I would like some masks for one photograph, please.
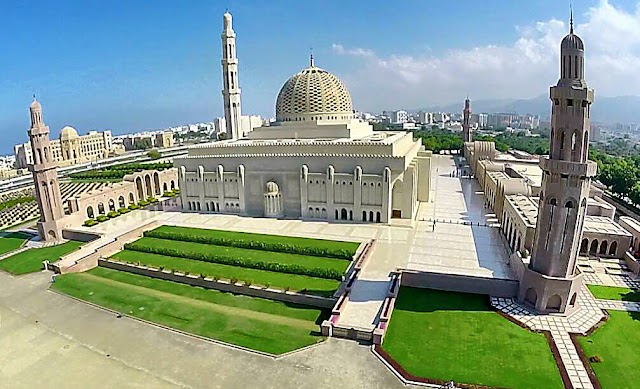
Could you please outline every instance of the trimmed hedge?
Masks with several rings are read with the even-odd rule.
[[[146,200],[150,203],[157,203],[159,200],[157,198],[151,197]]]
[[[156,230],[145,231],[143,236],[163,239],[176,240],[188,242],[208,244],[258,250],[323,257],[351,260],[353,255],[353,251],[342,249],[336,249],[315,247],[283,243],[263,242],[254,240],[236,239],[231,239],[219,237],[198,235],[194,234]]]
[[[138,204],[141,208],[142,207],[146,206],[150,204],[149,201],[145,200],[141,200],[141,202],[140,200]]]
[[[129,210],[135,210],[140,208],[140,205],[136,204],[130,204],[128,207]]]
[[[103,222],[108,220],[109,218],[105,215],[99,215],[96,217],[96,221],[99,222]]]
[[[69,174],[69,177],[75,179],[122,179],[125,175],[146,170],[156,170],[161,171],[173,167],[173,163],[151,163],[147,164],[139,163],[129,163],[127,164],[117,165],[99,169]]]
[[[109,213],[108,211],[107,217],[110,218],[115,218],[121,215],[116,211],[110,211]]]
[[[87,227],[91,227],[98,224],[98,221],[97,221],[93,219],[87,219],[89,220],[84,220],[86,221],[82,224]]]
[[[144,244],[139,241],[125,244],[123,249],[141,252],[183,258],[234,266],[292,274],[296,274],[328,279],[341,280],[343,273],[335,269],[317,268],[313,268],[292,264],[287,264],[249,260],[245,258],[232,255],[222,252],[213,253],[191,252],[165,247],[161,247]]]
[[[131,210],[128,208],[121,208],[116,211],[120,214],[125,214],[130,212]]]

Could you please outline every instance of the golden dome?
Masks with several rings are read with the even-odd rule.
[[[276,121],[338,120],[345,120],[353,118],[353,108],[350,94],[345,85],[334,75],[325,70],[312,65],[291,77],[284,84],[279,93],[276,104]]]

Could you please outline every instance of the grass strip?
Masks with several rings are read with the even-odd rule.
[[[587,286],[595,298],[599,299],[614,300],[625,301],[640,302],[640,291],[633,289],[621,287],[615,287],[599,285],[594,285],[588,284]]]
[[[229,280],[233,279],[260,285],[276,287],[282,289],[289,289],[293,291],[302,291],[308,294],[326,297],[331,297],[340,285],[339,281],[306,276],[302,275],[286,274],[262,270],[245,268],[182,258],[125,250],[114,254],[112,258],[126,262],[139,263],[143,265],[172,270],[198,275],[203,274],[208,277]]]
[[[30,249],[21,252],[0,261],[0,269],[15,275],[25,274],[42,270],[43,268],[42,262],[46,260],[50,262],[54,262],[62,256],[75,250],[81,246],[84,242],[74,241],[69,241],[62,244],[48,247]]]
[[[502,317],[489,306],[487,296],[405,287],[401,287],[382,348],[410,373],[422,377],[471,384],[524,389],[555,388],[562,389],[563,385],[559,371],[544,335],[522,328]]]
[[[18,232],[13,232],[0,236],[0,255],[13,251],[21,247],[22,245],[29,237],[28,235]]]
[[[325,314],[316,309],[251,297],[204,289],[103,268],[96,268],[88,272],[63,275],[52,285],[53,289],[107,308],[184,331],[265,352],[279,354],[319,342],[324,339],[316,334],[316,322],[322,320]]]

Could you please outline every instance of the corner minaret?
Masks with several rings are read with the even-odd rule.
[[[468,97],[465,99],[465,103],[463,113],[463,121],[462,128],[463,142],[472,142],[472,134],[470,126],[470,116],[471,112],[470,107],[470,101]]]
[[[34,164],[30,166],[33,177],[36,196],[40,214],[38,225],[39,237],[44,241],[55,241],[63,239],[59,221],[64,217],[64,213],[57,173],[57,167],[52,157],[49,135],[49,128],[44,124],[41,104],[34,98],[34,102],[30,105],[31,127],[28,132],[33,153]]]
[[[221,59],[223,78],[223,94],[225,118],[226,123],[227,139],[238,139],[242,137],[241,128],[241,92],[238,80],[238,61],[236,55],[236,35],[232,27],[232,16],[229,12],[225,12],[223,19],[224,19],[222,36],[222,61]]]
[[[575,307],[577,293],[582,283],[581,275],[576,275],[576,260],[581,239],[591,179],[596,175],[597,165],[588,160],[591,105],[594,99],[594,91],[588,88],[584,76],[584,43],[573,31],[572,17],[570,31],[561,42],[560,59],[560,77],[556,85],[549,88],[552,107],[550,154],[539,161],[543,176],[536,230],[531,261],[520,283],[519,300],[534,306],[539,312],[566,312]]]

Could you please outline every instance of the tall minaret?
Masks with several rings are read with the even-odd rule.
[[[539,160],[543,175],[536,230],[531,260],[520,285],[519,299],[534,305],[539,312],[564,312],[575,306],[575,295],[582,283],[581,276],[576,275],[576,260],[582,236],[583,225],[586,212],[591,178],[596,175],[597,165],[588,160],[590,121],[590,108],[594,98],[594,91],[588,88],[584,76],[584,43],[573,31],[573,19],[571,16],[570,31],[561,42],[560,78],[556,85],[549,88],[552,107],[550,155]]]
[[[30,166],[33,177],[37,201],[40,213],[40,220],[38,224],[38,229],[41,240],[54,241],[62,239],[62,233],[59,221],[64,217],[64,213],[57,173],[57,166],[53,159],[49,136],[49,128],[43,123],[42,108],[39,102],[34,98],[34,102],[30,105],[31,127],[28,132],[33,153],[34,164]]]
[[[238,80],[238,61],[236,55],[236,36],[232,26],[232,16],[229,12],[225,12],[224,17],[224,26],[222,34],[222,55],[223,91],[224,108],[227,134],[227,139],[238,139],[242,137],[240,121],[241,123],[241,92]]]
[[[465,99],[465,103],[463,113],[463,123],[462,127],[463,131],[463,142],[472,142],[472,134],[470,126],[470,116],[471,112],[470,107],[470,101],[468,97]]]

